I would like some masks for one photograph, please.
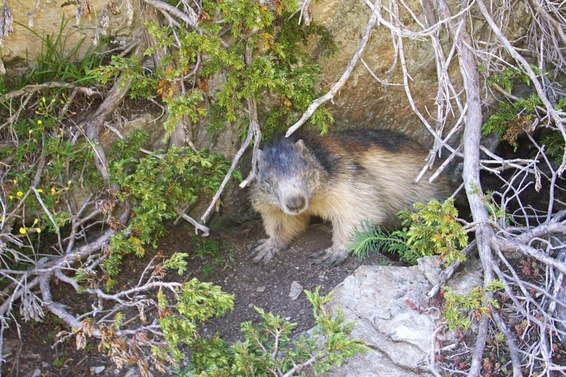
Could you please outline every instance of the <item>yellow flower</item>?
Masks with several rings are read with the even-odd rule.
[[[43,191],[41,188],[36,190],[38,191],[36,192],[43,193]]]
[[[29,130],[28,133],[31,134],[32,134],[33,130]]]
[[[27,232],[26,228],[22,227],[19,229],[20,234],[26,234]]]
[[[41,233],[41,228],[35,228],[35,230],[37,233]]]
[[[42,120],[38,120],[37,123],[38,125],[42,125]]]
[[[72,181],[70,179],[68,182],[68,185],[71,185]]]
[[[19,197],[23,196],[23,192],[19,191],[16,193],[17,198],[18,197]]]

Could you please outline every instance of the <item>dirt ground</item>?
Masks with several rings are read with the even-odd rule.
[[[339,266],[325,269],[313,264],[309,255],[331,245],[331,227],[324,224],[315,224],[286,251],[279,254],[266,266],[257,266],[248,259],[251,246],[264,236],[260,221],[252,221],[236,227],[222,234],[214,233],[210,238],[196,241],[193,228],[187,224],[169,227],[169,235],[163,238],[156,251],[168,255],[177,252],[185,252],[191,255],[189,271],[180,278],[176,273],[170,276],[179,281],[188,281],[194,277],[221,286],[223,291],[235,295],[235,308],[225,316],[213,319],[202,325],[200,335],[206,337],[218,332],[222,338],[230,342],[241,339],[240,323],[249,320],[258,321],[259,316],[253,307],[259,307],[296,323],[295,333],[300,333],[314,326],[312,308],[303,292],[295,301],[289,295],[292,283],[297,281],[304,289],[313,291],[319,285],[323,294],[327,293],[363,263],[357,258],[352,256]],[[102,353],[97,351],[97,342],[92,341],[85,350],[77,352],[73,339],[54,345],[57,334],[67,328],[60,322],[49,316],[43,323],[20,323],[20,327],[12,326],[5,337],[10,353],[2,367],[2,376],[8,377],[71,376],[137,376],[137,367],[126,367],[120,370]],[[125,261],[123,272],[120,276],[121,285],[139,279],[139,273],[155,253],[151,250],[143,259],[131,258]],[[365,264],[388,263],[387,257],[376,254],[364,260]],[[202,242],[213,249],[218,245],[218,250],[203,251]],[[58,293],[64,297],[68,288],[63,286]],[[67,303],[79,309],[83,303]]]

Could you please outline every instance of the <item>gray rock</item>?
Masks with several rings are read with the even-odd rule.
[[[96,367],[91,367],[90,370],[92,374],[98,374],[102,373],[105,369],[105,366],[100,366]]]
[[[461,271],[456,272],[452,278],[446,284],[451,287],[455,293],[462,294],[469,294],[474,286],[483,286],[483,279],[481,274],[482,268],[480,259],[476,256],[470,258],[465,262]]]
[[[295,281],[293,281],[291,285],[289,296],[293,301],[297,299],[301,294],[303,291],[303,286],[297,282]]]
[[[96,33],[102,31],[97,25],[102,11],[108,2],[104,0],[91,0],[91,5],[94,13],[80,19],[78,26],[76,20],[77,5],[71,4],[62,7],[63,2],[55,1],[13,1],[9,2],[14,21],[14,32],[8,36],[5,36],[3,41],[2,58],[5,63],[17,62],[28,57],[33,60],[38,52],[42,51],[42,41],[34,33],[41,35],[57,35],[60,31],[63,17],[67,22],[63,26],[63,37],[67,51],[77,46],[78,42],[84,37],[84,41],[80,47],[79,56],[86,51],[98,37]],[[108,34],[113,36],[114,45],[131,43],[136,32],[143,24],[144,20],[141,19],[141,5],[133,8],[133,13],[129,12],[126,6],[121,6],[118,13],[108,12],[109,18],[108,28],[104,31]],[[16,22],[30,27],[31,31],[22,26],[16,24]]]
[[[340,309],[347,320],[354,321],[352,336],[363,340],[373,349],[365,354],[360,354],[346,360],[339,369],[326,373],[324,377],[365,376],[379,377],[383,376],[392,377],[431,376],[426,371],[428,367],[427,360],[434,355],[434,342],[439,312],[433,310],[426,314],[419,308],[426,309],[428,305],[427,293],[438,279],[435,275],[441,272],[433,257],[418,266],[408,267],[362,266],[335,288],[336,292],[330,306]],[[462,288],[467,284],[474,284],[476,279],[465,279],[467,283],[462,283]],[[478,271],[472,267],[471,271]]]

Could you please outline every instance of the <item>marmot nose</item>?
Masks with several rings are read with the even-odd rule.
[[[286,204],[288,209],[293,212],[300,212],[305,209],[306,203],[306,199],[305,197],[301,195],[297,195],[292,197],[287,200]]]

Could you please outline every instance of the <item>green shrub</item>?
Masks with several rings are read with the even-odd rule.
[[[229,162],[221,155],[210,154],[205,150],[196,153],[189,148],[170,148],[166,153],[140,156],[139,146],[146,139],[142,132],[134,132],[129,143],[126,139],[118,143],[116,149],[123,151],[110,161],[109,169],[111,179],[120,189],[114,195],[122,201],[131,203],[133,215],[126,227],[115,234],[111,239],[109,258],[104,261],[104,267],[111,276],[120,272],[120,263],[124,255],[131,254],[143,257],[145,244],[156,247],[158,239],[166,233],[164,220],[178,216],[178,208],[195,202],[206,195],[210,196],[216,192],[229,168]]]
[[[501,101],[497,103],[499,107],[482,126],[482,135],[494,133],[501,139],[513,147],[515,152],[519,146],[518,139],[521,135],[532,134],[537,126],[546,115],[540,113],[543,104],[537,93],[532,93],[528,97],[514,98],[507,102]],[[513,90],[517,83],[531,84],[529,76],[515,67],[508,67],[506,70],[488,77],[488,83],[492,85],[499,85],[507,94],[512,94]],[[546,147],[546,152],[560,164],[564,154],[564,139],[560,131],[544,132],[539,142]],[[566,110],[566,98],[558,98],[555,106],[555,110]],[[533,71],[542,76],[546,74],[537,67],[532,65]]]
[[[457,218],[458,214],[452,198],[443,203],[433,200],[426,205],[421,203],[414,203],[415,212],[403,211],[398,214],[403,226],[401,230],[389,231],[369,223],[362,224],[361,229],[356,229],[354,233],[351,248],[357,257],[364,258],[370,252],[386,251],[399,254],[400,260],[411,263],[416,263],[419,258],[426,256],[439,255],[442,260],[449,264],[456,260],[464,260],[465,258],[461,252],[468,243],[468,238],[465,230]]]
[[[360,352],[365,352],[370,349],[360,340],[350,337],[352,323],[346,322],[338,309],[334,314],[325,308],[334,293],[332,292],[325,296],[319,295],[319,287],[313,292],[305,291],[314,311],[316,326],[312,333],[300,335],[297,339],[291,339],[292,331],[296,325],[256,307],[261,317],[260,323],[255,325],[250,322],[241,323],[241,330],[245,338],[244,341],[230,345],[220,339],[218,335],[206,339],[202,338],[195,342],[191,359],[191,370],[184,373],[185,376],[212,377],[239,376],[267,376],[304,375],[310,370],[317,375],[330,369],[335,365],[340,365],[344,359]]]
[[[313,22],[309,25],[297,22],[297,3],[293,1],[282,1],[276,9],[251,0],[221,2],[203,1],[199,30],[192,30],[182,27],[167,27],[154,23],[148,23],[148,29],[155,42],[144,54],[152,55],[161,49],[166,49],[169,53],[164,55],[153,75],[144,69],[139,58],[113,57],[113,65],[101,67],[98,72],[100,82],[105,83],[119,75],[135,79],[130,91],[130,96],[148,98],[158,93],[168,109],[168,118],[164,124],[169,136],[184,116],[195,123],[206,118],[210,130],[217,132],[224,130],[229,125],[245,128],[248,109],[243,100],[252,98],[257,102],[263,126],[262,132],[268,137],[283,130],[301,114],[320,93],[315,89],[315,78],[320,69],[319,65],[314,63],[314,56],[303,47],[315,39],[320,40],[324,56],[333,54],[337,49],[326,29]],[[325,133],[333,117],[322,105],[309,121]],[[209,81],[215,74],[220,74],[224,83],[213,93],[209,93]],[[249,56],[251,60],[246,62],[243,56]],[[230,31],[229,39],[223,31]]]
[[[493,292],[499,289],[506,288],[500,280],[495,279],[490,282],[487,288],[478,287],[474,287],[469,294],[457,294],[449,287],[444,287],[442,290],[445,303],[442,312],[442,316],[448,327],[452,332],[458,328],[466,330],[470,327],[472,320],[478,320],[485,315],[489,315],[490,311],[494,308],[500,308],[497,300],[488,297],[487,292]]]

